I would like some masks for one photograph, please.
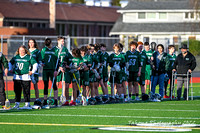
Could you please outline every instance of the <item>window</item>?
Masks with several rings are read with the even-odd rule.
[[[161,13],[159,13],[159,19],[167,19],[167,13],[163,12]]]
[[[138,19],[145,19],[146,18],[145,13],[146,12],[139,12],[138,15]]]
[[[189,17],[189,13],[187,11],[185,14],[185,18],[188,19]]]
[[[156,13],[147,13],[147,18],[150,19],[156,19]]]
[[[194,12],[191,12],[190,14],[190,18],[193,19],[194,19]]]
[[[185,19],[194,19],[195,18],[195,14],[197,16],[199,15],[194,13],[195,12],[185,12]]]

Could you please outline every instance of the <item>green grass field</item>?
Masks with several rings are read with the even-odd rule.
[[[122,131],[125,130],[142,130],[141,132],[147,128],[150,130],[149,127],[145,127],[144,125],[138,126],[130,126],[130,124],[145,124],[160,123],[152,129],[155,130],[168,129],[166,132],[169,130],[166,126],[159,125],[164,123],[169,124],[200,124],[200,100],[195,100],[191,101],[175,101],[151,102],[143,102],[133,103],[115,104],[95,105],[68,107],[54,108],[47,110],[44,109],[40,110],[16,110],[4,111],[0,113],[0,128],[2,133],[44,133],[61,132],[86,133],[90,132],[92,133],[101,132],[109,133],[124,132],[124,133],[129,131]],[[192,130],[189,132],[200,133],[200,127],[182,127],[179,129],[185,129]],[[99,130],[98,127],[103,129],[107,128],[111,130]],[[178,127],[170,128],[170,130],[174,129],[178,129]],[[121,131],[116,131],[116,127],[119,130]]]
[[[190,132],[199,133],[200,131],[200,99],[196,99],[192,101],[171,101],[165,100],[161,102],[143,102],[143,101],[131,103],[117,104],[93,105],[86,106],[64,107],[58,108],[35,110],[16,110],[0,111],[0,128],[2,133],[65,133],[69,132],[78,133],[94,133],[99,132],[104,133],[113,133],[122,132],[124,133],[132,131],[137,132],[162,132],[160,131],[169,132],[176,132],[182,130]],[[193,84],[195,96],[200,96],[199,83]],[[180,125],[181,124],[193,124],[193,126],[185,127],[179,127],[172,124]],[[9,98],[13,99],[15,94],[11,91],[9,91]],[[40,90],[40,97],[43,97],[43,90]],[[31,91],[31,97],[34,98],[34,91]],[[61,89],[59,89],[59,96],[61,93]],[[10,105],[14,107],[14,102]],[[157,123],[157,124],[152,126],[153,123]],[[23,106],[24,102],[20,105]],[[156,91],[158,92],[158,88]]]

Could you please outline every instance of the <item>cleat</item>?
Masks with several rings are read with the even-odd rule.
[[[69,106],[76,106],[76,101],[75,103],[72,99],[71,102],[70,101]]]
[[[63,105],[62,103],[62,106],[69,106],[69,101],[65,101]]]
[[[162,98],[170,98],[170,97],[166,95]]]
[[[14,107],[12,108],[14,109],[18,109],[19,107],[19,103],[16,103]]]

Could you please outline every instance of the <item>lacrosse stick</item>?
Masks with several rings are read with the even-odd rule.
[[[64,78],[64,73],[62,73],[62,93],[60,97],[60,104],[62,104],[66,101],[66,97],[62,94],[64,94],[64,88],[65,90],[64,86],[64,82],[63,84]]]
[[[87,103],[86,99],[83,95],[78,81],[74,73],[73,72],[73,76],[76,81],[79,91],[81,94],[82,99],[83,103],[82,105],[85,106],[87,105]]]

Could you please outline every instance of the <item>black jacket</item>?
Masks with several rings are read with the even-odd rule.
[[[196,65],[196,60],[194,56],[188,51],[187,55],[184,57],[183,57],[182,53],[179,54],[175,60],[173,67],[173,68],[177,70],[177,74],[187,74],[187,72],[190,68],[192,71],[195,69]]]
[[[170,63],[169,59],[167,55],[168,54],[164,52],[163,55],[163,56],[159,64],[159,68],[158,69],[156,65],[157,61],[156,60],[157,56],[157,52],[154,52],[156,53],[152,53],[154,54],[152,55],[154,59],[155,60],[151,61],[152,73],[152,75],[159,75],[167,72],[169,68]]]

